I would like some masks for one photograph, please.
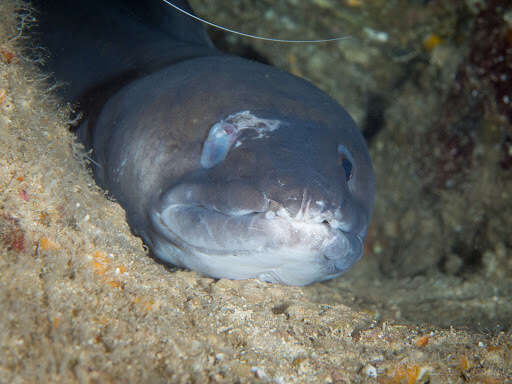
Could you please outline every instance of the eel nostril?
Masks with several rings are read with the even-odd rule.
[[[326,225],[329,229],[336,230],[340,229],[339,228],[339,224],[338,221],[335,220],[331,218],[330,218],[322,221],[322,224]]]
[[[337,220],[333,218],[331,218],[324,221],[331,229],[336,230],[343,230],[341,223]]]

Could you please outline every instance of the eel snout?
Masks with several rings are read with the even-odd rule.
[[[292,217],[283,205],[268,199],[264,193],[242,182],[232,182],[217,185],[209,183],[186,183],[180,184],[163,193],[150,214],[155,239],[158,244],[154,248],[162,251],[157,256],[174,264],[191,268],[215,277],[236,279],[257,278],[268,281],[300,285],[341,274],[360,258],[362,251],[362,235],[344,231],[339,209],[333,212],[324,211],[313,214],[302,212]],[[169,249],[177,250],[170,254]]]

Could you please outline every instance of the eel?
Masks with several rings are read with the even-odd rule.
[[[342,274],[360,259],[372,212],[374,197],[374,174],[367,146],[357,126],[347,112],[334,100],[309,82],[274,67],[223,53],[215,48],[202,25],[158,0],[114,0],[106,2],[93,0],[35,0],[39,22],[34,32],[37,43],[50,53],[42,68],[51,73],[61,85],[59,92],[64,101],[75,103],[84,116],[76,131],[78,138],[91,153],[94,178],[124,208],[131,230],[147,244],[154,256],[164,262],[216,278],[243,279],[255,278],[268,282],[292,285],[304,285],[333,278]],[[174,4],[192,13],[188,2],[175,0]]]

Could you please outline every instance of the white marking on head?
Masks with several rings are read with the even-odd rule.
[[[235,126],[239,132],[246,129],[251,129],[257,132],[259,134],[254,139],[258,139],[266,137],[266,132],[271,132],[279,128],[279,125],[282,123],[278,120],[266,119],[260,118],[252,114],[250,111],[246,110],[230,115],[222,121]]]
[[[278,129],[282,122],[279,120],[265,119],[257,117],[250,112],[246,110],[229,115],[212,126],[209,131],[208,136],[204,142],[200,160],[201,165],[205,168],[210,168],[224,160],[233,146],[236,148],[243,144],[243,140],[239,138],[242,130],[251,130],[256,131],[256,136],[250,139],[260,139],[268,137],[268,133]]]

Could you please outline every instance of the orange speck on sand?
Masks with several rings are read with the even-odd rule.
[[[2,49],[1,48],[0,53],[2,56],[5,63],[9,64],[14,59],[15,55],[11,52],[8,51],[4,49]]]
[[[480,382],[484,384],[500,384],[504,383],[503,378],[494,377],[488,376],[474,376],[475,382]]]
[[[0,89],[0,105],[2,105],[6,97],[6,91],[4,89]]]
[[[96,251],[93,256],[93,265],[95,273],[99,275],[104,275],[108,268],[109,268],[109,264],[110,262],[108,258],[106,253],[101,251]]]
[[[424,347],[428,344],[430,337],[426,335],[421,337],[416,341],[416,346],[420,347]]]
[[[443,42],[442,41],[441,37],[436,34],[429,34],[423,41],[423,46],[425,50],[429,52],[433,50],[436,46]]]
[[[363,5],[363,0],[346,0],[346,4],[349,6],[354,7],[359,7]]]
[[[48,250],[55,250],[60,248],[60,245],[45,237],[42,237],[39,242],[39,248],[45,251]]]
[[[151,311],[154,304],[154,302],[153,300],[147,301],[144,300],[140,297],[136,297],[133,299],[133,303],[137,305],[138,304],[140,303],[141,308],[147,311]]]
[[[60,324],[60,319],[59,317],[55,317],[53,320],[53,326],[54,328],[58,328]]]
[[[496,346],[490,345],[487,347],[487,351],[490,352],[495,351],[499,351],[503,349],[503,347],[501,346]]]
[[[460,367],[462,371],[464,371],[468,370],[473,367],[473,365],[471,361],[464,355],[460,357]]]
[[[110,287],[117,288],[121,287],[121,282],[114,280],[110,279],[104,275],[109,271],[113,271],[114,270],[111,265],[111,260],[104,251],[96,251],[93,255],[93,264],[94,272],[98,275],[104,277],[104,280]],[[127,270],[123,265],[116,268],[123,273]]]
[[[24,178],[23,176],[19,176],[18,178],[17,176],[17,181],[21,182],[25,179]],[[1,105],[1,101],[0,99],[0,103]]]
[[[119,288],[121,284],[120,283],[120,282],[112,280],[113,281],[108,281],[107,284],[112,287],[115,288]]]
[[[103,275],[105,272],[107,268],[104,264],[100,262],[94,261],[93,264],[94,269],[95,273],[99,275]]]
[[[151,311],[152,308],[154,304],[153,300],[146,302],[143,304],[143,309],[147,311]]]
[[[428,371],[428,368],[424,367],[421,367],[417,365],[409,366],[397,365],[391,376],[386,376],[379,378],[378,382],[384,384],[412,384],[416,383],[423,378]]]

